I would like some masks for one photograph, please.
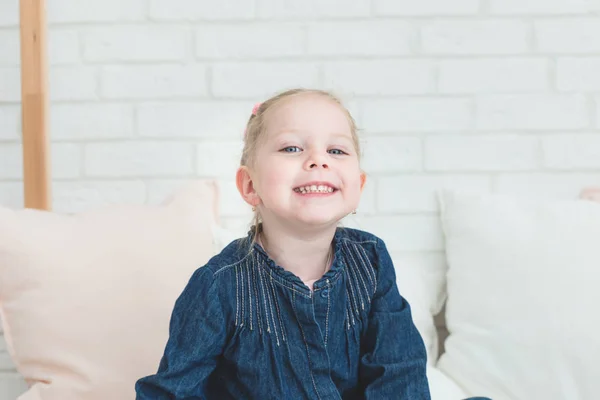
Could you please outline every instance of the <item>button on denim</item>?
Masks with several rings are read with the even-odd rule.
[[[156,373],[141,379],[136,383],[137,400],[188,399],[378,399],[429,400],[430,396],[426,372],[426,354],[423,341],[412,320],[410,306],[398,291],[394,267],[384,242],[372,234],[348,228],[337,228],[334,238],[334,257],[330,270],[315,283],[312,291],[296,276],[276,264],[253,239],[253,234],[233,242],[194,273],[175,304],[171,319],[169,338]]]

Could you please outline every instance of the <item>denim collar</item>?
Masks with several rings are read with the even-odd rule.
[[[281,283],[285,283],[309,298],[312,294],[311,291],[300,278],[291,272],[286,270],[275,262],[258,243],[253,241],[255,234],[253,227],[248,233],[247,240],[248,245],[252,244],[252,248],[246,248],[258,255],[259,266],[266,268],[268,273],[274,278],[280,280]],[[342,239],[347,235],[343,228],[337,227],[334,235],[333,242],[333,258],[331,268],[318,280],[313,284],[313,291],[316,292],[332,285],[339,277],[345,267],[342,261]]]

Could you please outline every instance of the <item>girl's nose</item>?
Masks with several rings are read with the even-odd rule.
[[[305,166],[307,170],[318,168],[322,168],[326,169],[328,168],[327,159],[321,152],[313,151],[308,155]]]
[[[314,162],[309,165],[309,169],[312,169],[320,167],[318,166],[320,165]],[[328,167],[329,166],[325,163],[321,164],[321,166],[322,168],[327,169]]]
[[[307,159],[306,163],[307,169],[323,168],[327,170],[328,166],[325,158],[321,156],[317,155],[312,155]]]
[[[313,162],[309,162],[309,164],[308,168],[310,169],[319,168],[319,163]],[[329,166],[327,164],[323,163],[324,164],[320,164],[321,168],[329,168]]]

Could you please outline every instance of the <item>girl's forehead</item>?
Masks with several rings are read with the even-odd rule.
[[[266,127],[270,136],[278,134],[282,132],[291,131],[298,133],[304,132],[309,133],[346,133],[351,136],[351,129],[350,122],[347,115],[340,105],[332,100],[320,95],[303,95],[284,100],[279,104],[274,105],[274,109],[269,114],[266,120]]]

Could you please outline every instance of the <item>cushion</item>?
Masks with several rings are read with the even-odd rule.
[[[412,316],[416,327],[423,339],[428,354],[428,363],[431,367],[436,364],[439,355],[438,334],[435,324],[434,316],[438,314],[443,306],[446,294],[445,290],[446,264],[435,255],[421,255],[394,256],[393,261],[395,267],[398,287],[401,294],[410,304]]]
[[[24,376],[30,387],[18,400],[55,400],[74,399],[97,400],[129,400],[135,398],[134,385],[137,379],[156,371],[167,340],[170,315],[175,302],[194,270],[206,263],[214,253],[211,227],[214,223],[216,196],[211,183],[196,180],[183,187],[161,205],[113,205],[71,215],[35,210],[13,210],[0,207],[0,309],[8,349],[19,372]]]
[[[598,335],[600,328],[597,307],[600,302],[600,203],[582,200],[546,200],[505,195],[483,195],[444,191],[440,195],[442,223],[446,240],[446,251],[448,264],[447,287],[448,294],[446,318],[450,334],[445,344],[446,350],[437,366],[471,395],[487,396],[495,400],[566,399],[573,400],[597,398],[600,387],[600,339]]]

